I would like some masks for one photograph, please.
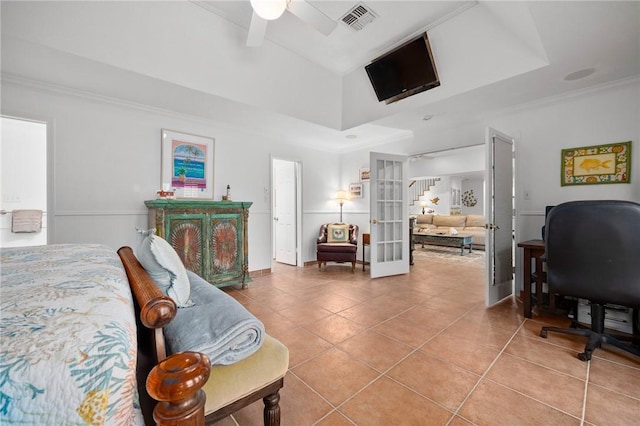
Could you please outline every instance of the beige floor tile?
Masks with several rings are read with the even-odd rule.
[[[599,358],[592,357],[589,374],[589,382],[635,398],[640,399],[640,367],[636,368]],[[640,413],[638,419],[640,420]]]
[[[333,313],[325,309],[311,303],[304,303],[278,311],[280,314],[299,325],[303,325],[329,316]]]
[[[339,349],[332,349],[292,369],[293,373],[336,407],[354,394],[379,377],[380,373],[353,358]]]
[[[327,294],[326,291],[318,297],[311,300],[311,303],[315,304],[331,312],[336,313],[344,310],[354,306],[361,303],[357,301],[335,293],[331,293]]]
[[[284,381],[284,387],[280,390],[281,426],[309,426],[313,425],[320,419],[333,410],[333,407],[310,388],[296,377],[291,374],[286,374]],[[260,400],[234,414],[234,417],[240,426],[263,426],[263,402]]]
[[[444,312],[422,306],[416,306],[403,313],[398,317],[406,319],[416,324],[420,325],[424,324],[441,329],[443,329],[449,326],[460,318],[460,316],[452,313]]]
[[[585,418],[586,421],[600,426],[614,426],[638,425],[640,418],[640,399],[634,398],[618,393],[612,392],[605,388],[594,384],[590,384],[587,393],[587,400]]]
[[[354,423],[349,420],[345,417],[338,411],[334,411],[317,423],[316,422],[316,426],[354,426]]]
[[[335,314],[306,325],[304,328],[312,332],[327,341],[333,344],[337,344],[365,331],[367,328],[343,317]]]
[[[412,348],[375,332],[369,331],[356,336],[341,343],[337,346],[355,358],[360,360],[370,366],[381,372],[385,371],[403,358],[411,352]]]
[[[386,375],[396,380],[422,395],[442,405],[448,409],[454,411],[466,397],[479,380],[479,376],[454,365],[434,358],[419,351],[412,354],[388,372]]]
[[[289,348],[289,366],[291,368],[316,356],[320,353],[330,349],[333,345],[312,333],[302,328],[286,330],[274,335],[274,336]]]
[[[498,351],[502,350],[513,335],[513,333],[502,328],[494,327],[484,322],[475,322],[465,318],[461,319],[448,327],[445,333],[451,335],[458,337],[463,340],[469,341],[486,346]]]
[[[477,323],[481,323],[494,328],[500,328],[511,332],[515,332],[520,327],[524,320],[521,316],[515,313],[506,313],[499,311],[493,311],[491,308],[487,309],[483,307],[479,307],[467,313],[464,317],[466,319]]]
[[[552,425],[556,426],[567,425],[580,425],[580,419],[561,412],[505,387],[484,379],[463,405],[460,411],[459,415],[475,424],[483,425],[508,426],[527,426]]]
[[[376,332],[401,342],[413,348],[417,348],[423,345],[428,340],[438,334],[441,330],[428,324],[418,325],[412,322],[402,318],[396,317],[382,323],[374,327],[372,330]]]
[[[450,412],[414,392],[387,378],[382,377],[339,408],[342,413],[356,424],[360,426],[420,425],[445,425],[452,416]]]
[[[337,314],[366,327],[372,327],[396,315],[394,315],[381,311],[375,307],[363,303],[340,312]]]
[[[420,350],[431,356],[446,362],[450,362],[471,372],[480,375],[484,373],[497,356],[499,352],[481,343],[461,339],[454,335],[444,332],[426,343]]]
[[[586,378],[587,364],[577,358],[577,352],[572,350],[545,342],[544,339],[536,340],[523,337],[518,335],[514,337],[505,350],[505,352],[527,360],[570,375],[583,380]]]
[[[558,372],[504,353],[492,367],[485,377],[489,379],[574,416],[580,418],[582,414],[583,397],[586,385],[585,381]]]

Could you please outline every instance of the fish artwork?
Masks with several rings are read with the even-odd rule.
[[[585,159],[580,163],[579,167],[587,171],[587,172],[591,172],[593,170],[599,170],[597,169],[602,168],[606,169],[610,168],[609,164],[612,160],[607,160],[602,162],[598,159]]]

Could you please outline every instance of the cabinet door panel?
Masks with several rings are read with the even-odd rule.
[[[210,281],[218,283],[234,279],[243,276],[244,272],[243,267],[244,263],[243,246],[243,219],[241,214],[217,214],[211,216],[209,224],[210,230],[209,248],[210,250]]]
[[[205,270],[205,266],[203,256],[203,248],[206,242],[204,229],[205,225],[205,215],[168,215],[166,224],[167,228],[165,233],[168,237],[168,241],[176,251],[187,269],[203,277]]]

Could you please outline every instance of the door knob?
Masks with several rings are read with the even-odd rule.
[[[374,224],[378,224],[378,221],[375,219],[373,219],[369,221],[371,222],[369,223]]]

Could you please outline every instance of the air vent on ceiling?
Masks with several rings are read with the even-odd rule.
[[[377,18],[377,15],[367,6],[362,3],[359,3],[342,17],[341,21],[351,28],[356,31],[360,31],[367,25]]]

